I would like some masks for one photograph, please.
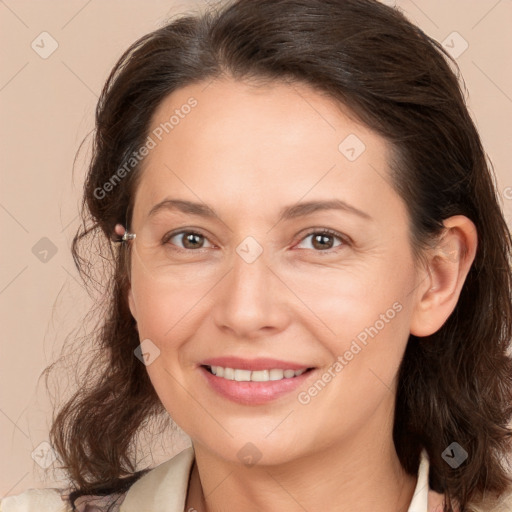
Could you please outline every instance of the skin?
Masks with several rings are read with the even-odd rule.
[[[142,340],[150,339],[161,353],[146,367],[159,398],[175,422],[190,436],[196,453],[186,508],[214,512],[236,509],[248,511],[406,511],[411,501],[417,479],[402,470],[391,438],[397,373],[410,333],[423,337],[437,331],[455,308],[465,278],[475,255],[477,240],[475,226],[462,215],[446,219],[444,241],[426,254],[425,264],[413,261],[406,205],[390,184],[387,141],[356,121],[331,100],[304,85],[276,84],[261,86],[225,79],[183,87],[166,98],[152,117],[151,131],[166,120],[192,96],[199,103],[146,156],[135,198],[131,231],[137,233],[133,248],[129,304]],[[226,400],[206,385],[196,366],[206,358],[230,355],[246,358],[271,357],[318,368],[299,389],[265,405],[243,405]],[[297,394],[308,389],[349,347],[354,338],[398,302],[402,308],[307,405],[298,402]],[[156,236],[173,229],[194,227],[205,234],[202,251],[186,256],[168,252],[171,263],[165,269],[149,265],[147,255],[163,249],[150,245],[148,232]],[[280,209],[300,201],[341,199],[369,215],[371,220],[340,210],[328,210],[278,222]],[[208,204],[219,216],[212,219],[168,211],[149,221],[148,212],[156,203],[170,197]],[[330,237],[326,251],[314,246],[310,228],[329,228],[351,238],[352,244]],[[235,248],[248,236],[253,236],[264,252],[251,264],[238,255]],[[349,134],[355,134],[367,148],[352,162],[337,148]],[[254,466],[246,466],[237,454],[250,441],[262,456]],[[182,236],[172,238],[174,245],[184,249]]]

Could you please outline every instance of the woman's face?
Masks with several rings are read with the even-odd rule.
[[[130,308],[136,320],[149,375],[156,391],[171,417],[197,443],[226,460],[241,461],[249,455],[271,464],[289,461],[355,438],[390,439],[397,372],[407,342],[420,286],[426,275],[414,267],[405,204],[391,186],[387,144],[382,138],[343,114],[332,101],[303,85],[277,85],[261,87],[226,80],[192,85],[172,93],[153,116],[131,229],[137,236],[132,245]],[[222,377],[209,373],[207,364],[240,371],[220,370]],[[278,370],[311,369],[296,377]]]

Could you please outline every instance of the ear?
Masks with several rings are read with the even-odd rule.
[[[431,335],[440,329],[454,310],[456,306],[464,283],[475,257],[478,243],[478,236],[476,228],[472,221],[465,216],[457,215],[444,220],[444,229],[435,247],[427,252],[427,276],[416,290],[416,301],[411,319],[410,333],[419,337]]]

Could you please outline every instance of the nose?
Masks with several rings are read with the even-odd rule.
[[[290,308],[288,303],[291,294],[284,283],[280,280],[275,270],[269,266],[264,251],[253,261],[234,252],[232,268],[215,290],[213,318],[218,328],[238,338],[254,339],[260,336],[279,332],[286,328],[290,320]]]

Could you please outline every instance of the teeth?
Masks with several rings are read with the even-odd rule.
[[[239,381],[250,381],[251,379],[251,372],[252,371],[248,370],[235,369],[234,372],[234,380]]]
[[[268,381],[269,379],[269,370],[261,370],[259,371],[252,371],[251,374],[251,380],[254,381],[261,382]]]
[[[228,380],[235,380],[240,382],[245,381],[261,382],[281,380],[284,378],[292,378],[300,375],[306,371],[305,369],[297,370],[293,370],[289,369],[285,370],[280,369],[260,370],[255,371],[229,368],[224,368],[220,366],[211,366],[210,368],[212,373],[218,377],[224,378]]]
[[[280,380],[284,378],[284,371],[279,369],[271,369],[269,372],[269,380]]]

